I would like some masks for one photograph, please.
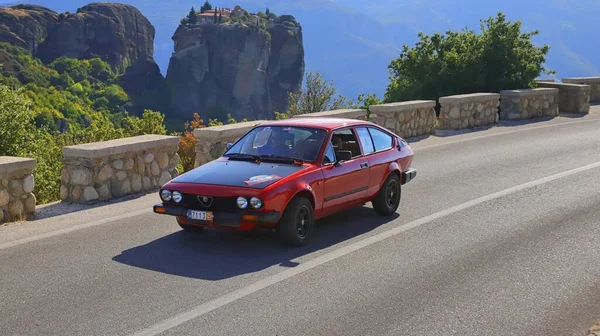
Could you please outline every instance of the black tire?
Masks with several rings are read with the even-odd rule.
[[[287,245],[294,247],[299,247],[304,245],[311,239],[314,229],[314,210],[310,201],[303,197],[297,197],[291,201],[285,210],[279,223],[279,235],[281,240]]]
[[[202,232],[204,231],[204,227],[201,227],[187,224],[181,223],[179,219],[177,219],[177,222],[182,229],[188,232],[195,233]]]
[[[401,198],[401,187],[400,180],[397,174],[391,173],[387,178],[381,188],[376,197],[372,202],[374,210],[378,216],[390,216],[394,214],[397,210],[399,206]]]

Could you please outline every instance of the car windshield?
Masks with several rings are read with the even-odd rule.
[[[275,126],[258,126],[248,133],[231,147],[224,155],[230,157],[247,157],[253,159],[270,159],[274,160],[281,159],[292,159],[312,162],[316,161],[320,150],[327,133],[324,129],[305,127]]]

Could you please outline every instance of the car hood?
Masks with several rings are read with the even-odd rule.
[[[175,178],[170,182],[179,183],[191,183],[243,187],[248,187],[258,189],[262,189],[292,174],[307,168],[308,167],[300,165],[263,162],[258,163],[254,162],[233,160],[216,160],[202,165]]]

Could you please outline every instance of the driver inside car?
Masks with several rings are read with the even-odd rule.
[[[274,131],[271,136],[269,140],[267,145],[259,148],[259,155],[267,155],[271,154],[280,156],[293,157],[294,151],[290,149],[286,142],[291,137],[287,137],[288,133],[278,131]]]

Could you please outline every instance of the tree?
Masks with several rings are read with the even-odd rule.
[[[502,12],[496,15],[480,22],[481,33],[477,34],[471,30],[464,29],[458,32],[448,30],[445,35],[437,33],[430,36],[422,33],[418,34],[419,40],[412,49],[404,45],[400,56],[389,64],[390,82],[384,97],[384,102],[391,102],[418,99],[436,99],[442,96],[457,94],[480,92],[498,92],[504,89],[516,89],[532,87],[535,79],[543,72],[550,73],[543,66],[549,47],[545,45],[538,47],[532,43],[531,38],[539,34],[538,30],[526,33],[521,32],[521,21],[510,23]]]
[[[212,7],[211,3],[207,0],[206,0],[204,4],[202,6],[200,10],[200,13],[203,13],[207,11],[212,9]]]
[[[294,115],[311,113],[344,108],[353,108],[353,102],[348,100],[341,94],[336,95],[337,90],[334,86],[333,81],[328,83],[319,72],[307,72],[305,87],[296,93],[292,92],[288,93],[288,100],[289,106],[288,111],[284,114],[276,112],[276,115],[279,119],[293,116]]]
[[[187,22],[191,24],[193,24],[197,23],[197,14],[193,6],[192,7],[189,13],[187,18],[188,18]]]
[[[0,86],[0,156],[18,156],[22,148],[26,146],[31,139],[31,135],[35,129],[34,121],[36,116],[32,101],[24,95],[21,89],[16,90],[4,85]]]

